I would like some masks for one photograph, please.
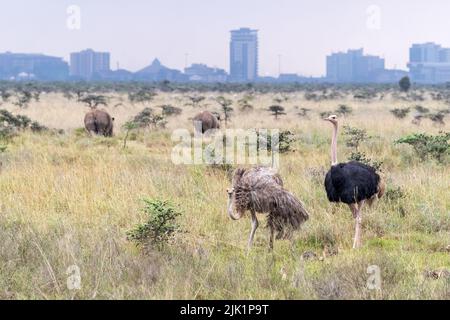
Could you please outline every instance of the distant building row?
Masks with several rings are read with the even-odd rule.
[[[334,83],[389,83],[397,81],[407,74],[407,71],[397,70],[391,70],[385,69],[385,60],[377,56],[367,55],[363,55],[363,49],[357,50],[349,50],[345,53],[334,53],[328,56],[327,57],[327,81]]]
[[[135,73],[122,69],[114,71],[110,69],[110,54],[105,52],[96,52],[90,49],[79,52],[70,54],[70,65],[61,58],[57,57],[48,56],[41,54],[16,54],[8,52],[0,54],[0,80],[13,80],[17,81],[24,80],[59,81],[71,80],[75,81],[79,80],[98,81],[166,81],[181,82],[193,81],[202,82],[227,82],[228,76],[224,69],[212,68],[202,64],[193,64],[183,72],[163,66],[158,59],[154,60],[151,65]]]
[[[437,44],[431,42],[422,44],[413,44],[409,52],[409,64],[408,62],[409,74],[401,70],[391,70],[385,69],[385,64],[384,59],[376,56],[364,55],[362,49],[356,50],[349,50],[345,53],[335,53],[327,56],[327,81],[332,82],[350,83],[354,82],[365,83],[363,82],[372,83],[394,82],[408,74],[413,82],[428,84],[441,83],[450,82],[450,48],[444,48]]]
[[[121,69],[113,71],[110,67],[110,54],[106,52],[96,52],[90,49],[70,54],[70,65],[61,58],[48,56],[41,54],[16,54],[9,52],[0,54],[0,80],[36,80],[53,81],[76,80],[112,81],[155,81],[188,82],[315,82],[348,83],[389,83],[396,82],[404,76],[409,75],[413,82],[424,83],[437,83],[450,82],[450,48],[444,48],[434,43],[415,44],[410,48],[409,73],[405,71],[385,68],[385,61],[382,57],[364,54],[363,49],[334,53],[326,57],[326,77],[320,78],[310,78],[299,76],[295,74],[280,74],[278,78],[258,76],[258,31],[246,28],[231,31],[230,52],[230,75],[222,69],[209,67],[203,64],[194,64],[185,68],[183,72],[163,66],[159,60],[155,59],[152,64],[137,72],[132,72]]]
[[[410,61],[408,66],[412,80],[416,82],[427,83],[441,83],[450,81],[450,48],[444,48],[434,43],[426,43],[424,44],[414,44],[410,49]]]

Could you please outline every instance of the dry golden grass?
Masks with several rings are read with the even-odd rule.
[[[64,135],[21,133],[1,156],[0,191],[0,298],[9,299],[101,298],[112,299],[130,298],[147,299],[274,299],[339,298],[343,299],[450,298],[449,280],[424,277],[426,271],[450,267],[448,247],[450,240],[450,167],[429,161],[422,163],[414,157],[411,148],[392,144],[400,136],[419,131],[434,133],[450,129],[449,125],[438,128],[425,119],[420,127],[411,124],[410,119],[397,120],[389,113],[390,109],[412,104],[390,98],[382,101],[360,102],[349,99],[319,102],[305,101],[301,94],[292,94],[284,105],[288,114],[275,121],[265,109],[272,103],[273,94],[258,95],[252,103],[256,109],[247,113],[235,111],[229,128],[272,128],[291,129],[298,137],[294,152],[281,155],[281,170],[287,188],[303,200],[312,217],[291,241],[276,241],[273,254],[267,251],[267,231],[261,228],[257,231],[255,247],[247,257],[245,249],[250,223],[245,218],[238,222],[230,221],[225,213],[226,192],[229,182],[226,172],[206,166],[176,166],[169,160],[173,144],[169,137],[174,128],[191,128],[190,118],[199,110],[184,106],[183,94],[160,93],[149,105],[153,107],[167,103],[184,108],[182,115],[169,118],[167,129],[141,133],[123,149],[121,125],[143,109],[143,105],[129,105],[124,96],[113,96],[110,106],[124,100],[124,106],[106,108],[116,119],[116,134],[114,138],[90,138],[76,133],[75,129],[83,126],[83,116],[88,108],[50,93],[24,110],[6,104],[1,106],[15,113],[25,114],[47,126],[67,130]],[[357,251],[351,250],[354,222],[347,207],[328,203],[322,183],[322,172],[328,168],[331,128],[319,118],[318,112],[336,109],[342,103],[354,108],[353,114],[342,120],[343,124],[360,127],[376,137],[361,147],[368,156],[384,162],[384,172],[389,187],[401,187],[407,198],[393,201],[385,198],[363,213],[363,248]],[[140,201],[143,197],[169,199],[182,210],[181,225],[183,230],[174,243],[161,252],[142,253],[126,239],[125,232],[143,220]],[[382,290],[368,290],[366,286],[368,265],[377,265],[381,268]],[[81,290],[68,290],[66,269],[72,265],[79,266],[81,273]],[[309,119],[299,118],[295,105],[312,109]],[[339,145],[339,159],[344,162],[349,153],[341,138]],[[220,110],[212,98],[218,94],[208,93],[206,102],[209,110]],[[303,260],[301,254],[309,250],[324,259]],[[427,101],[421,104],[434,110],[444,107],[435,102]],[[235,102],[243,95],[228,95]],[[328,256],[326,250],[337,251],[337,255]]]

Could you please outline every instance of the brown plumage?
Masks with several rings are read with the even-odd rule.
[[[277,239],[290,237],[293,231],[299,229],[302,223],[308,219],[309,215],[301,201],[296,198],[292,193],[284,189],[282,179],[276,171],[270,168],[264,167],[253,167],[255,168],[245,169],[240,168],[235,170],[232,182],[232,189],[228,191],[228,213],[231,218],[235,220],[240,219],[246,211],[250,211],[252,220],[252,228],[248,245],[250,249],[253,241],[254,234],[259,224],[255,213],[264,213],[268,214],[267,224],[270,230],[270,247],[273,248],[273,237],[275,230],[277,233]],[[237,214],[232,211],[234,206]]]

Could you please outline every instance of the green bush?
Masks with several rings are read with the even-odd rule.
[[[395,117],[399,119],[403,119],[409,114],[410,110],[410,108],[397,108],[390,110],[390,111]]]
[[[167,244],[179,230],[179,226],[176,221],[181,214],[181,212],[176,209],[174,205],[167,201],[156,199],[143,199],[145,205],[143,211],[146,216],[146,221],[143,223],[137,224],[134,228],[127,232],[127,239],[133,242],[137,245],[146,248],[150,246],[159,249],[163,248],[165,244]]]
[[[341,104],[336,111],[336,115],[337,114],[344,116],[344,117],[351,114],[353,111],[353,109],[344,104]]]
[[[378,161],[371,159],[363,152],[352,152],[348,159],[350,161],[357,161],[370,166],[374,168],[377,171],[382,171],[382,167],[383,163],[382,161]]]
[[[258,130],[256,131],[257,137],[257,151],[264,150],[272,151],[272,147],[280,153],[286,153],[294,150],[292,146],[296,139],[294,135],[291,131],[287,130],[280,131],[278,137],[278,141],[274,140],[272,146],[272,135],[267,132],[263,134]]]
[[[346,144],[347,147],[351,148],[355,151],[353,152],[358,152],[360,144],[368,139],[369,137],[367,134],[366,130],[348,126],[343,127],[344,131],[344,135]]]
[[[178,115],[182,113],[182,109],[168,104],[169,105],[163,105],[159,107],[162,108],[162,115],[165,117]]]
[[[449,142],[450,138],[450,132],[445,133],[441,133],[437,135],[429,135],[422,133],[418,133],[409,135],[395,141],[396,144],[408,144],[412,146],[417,156],[422,160],[424,160],[428,157],[436,160],[441,163],[444,161],[445,157],[450,154],[450,146]]]
[[[145,107],[141,112],[136,115],[132,121],[133,122],[135,123],[138,128],[148,128],[150,127],[155,128],[159,127],[160,128],[164,128],[167,122],[164,116],[159,114],[155,114],[152,108],[148,107]]]

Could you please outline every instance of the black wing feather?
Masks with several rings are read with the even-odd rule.
[[[352,161],[347,163],[343,163],[333,166],[328,172],[324,180],[325,187],[329,201],[334,202],[342,202],[348,204],[359,202],[370,198],[377,193],[378,184],[380,179],[374,168],[356,161]]]

